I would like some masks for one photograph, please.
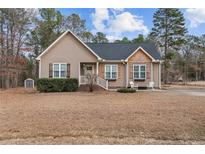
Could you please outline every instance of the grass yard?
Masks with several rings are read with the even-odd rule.
[[[14,89],[12,90],[0,91],[0,144],[205,144],[205,97],[199,96],[179,95],[175,93],[167,91],[159,92],[140,92],[128,94],[113,92],[97,92],[91,93],[85,92],[63,93],[38,93],[34,91],[26,91],[22,89]]]

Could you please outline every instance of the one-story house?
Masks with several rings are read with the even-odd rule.
[[[36,58],[39,62],[39,78],[77,78],[79,81],[79,86],[88,83],[86,74],[95,74],[96,78],[96,84],[106,89],[124,87],[129,87],[130,81],[139,87],[146,87],[149,82],[153,82],[155,88],[161,88],[161,57],[159,52],[154,44],[150,42],[140,43],[142,44],[128,43],[85,43],[78,38],[74,33],[69,30],[64,33],[55,41],[44,51]]]

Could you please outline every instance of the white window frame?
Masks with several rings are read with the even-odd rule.
[[[106,64],[104,67],[104,78],[107,80],[117,80],[118,78],[118,64]],[[106,78],[106,67],[109,66],[110,67],[110,71],[111,75],[110,73],[110,78]],[[112,75],[112,71],[113,73],[112,68],[114,66],[116,66],[116,78],[113,78]]]
[[[146,64],[133,64],[133,79],[136,80],[146,80]],[[134,70],[135,65],[136,66],[140,67],[139,68],[139,72],[138,70],[139,74],[139,78],[135,78],[134,75],[135,71]],[[141,78],[141,66],[144,66],[145,68],[145,77],[143,78]]]
[[[66,69],[67,67],[67,63],[53,63],[53,78],[66,78],[67,76],[67,68],[66,71],[66,76],[65,77],[61,77],[61,65],[64,64],[66,65]],[[54,77],[54,65],[56,65],[57,64],[59,68],[59,76],[58,77]]]

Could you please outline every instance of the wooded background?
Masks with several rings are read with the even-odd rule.
[[[94,34],[89,31],[86,26],[86,20],[81,19],[78,14],[72,14],[68,16],[63,15],[57,9],[0,9],[0,84],[0,88],[5,88],[22,86],[25,79],[29,77],[34,79],[38,79],[38,62],[34,59],[65,31],[69,29],[85,42],[89,42],[104,43],[109,42],[104,33],[98,32]],[[181,81],[181,82],[205,80],[205,35],[197,36],[189,35],[185,24],[185,20],[183,15],[179,9],[158,9],[153,15],[153,27],[150,33],[146,36],[140,34],[130,41],[126,36],[120,40],[115,40],[114,43],[141,43],[146,41],[150,41],[154,42],[158,48],[163,60],[162,65],[162,81],[165,83],[169,83]]]

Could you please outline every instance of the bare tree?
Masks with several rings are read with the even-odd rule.
[[[94,88],[94,85],[96,81],[96,77],[98,77],[94,74],[88,73],[87,72],[86,77],[88,81],[89,91],[92,92],[93,92]]]
[[[1,77],[3,81],[4,80],[5,84],[5,88],[9,88],[11,79],[12,80],[16,80],[16,82],[12,82],[16,85],[11,85],[13,86],[17,86],[17,81],[18,77],[19,73],[17,69],[13,68],[12,71],[15,71],[11,72],[10,64],[15,64],[16,61],[18,61],[18,57],[22,56],[22,52],[25,51],[25,37],[26,35],[29,31],[32,19],[33,13],[33,9],[0,9],[0,26],[1,32],[0,30],[1,46],[1,59],[2,57],[4,63],[1,63],[1,72],[5,72],[3,76]],[[16,76],[13,78],[10,76],[15,74]]]

